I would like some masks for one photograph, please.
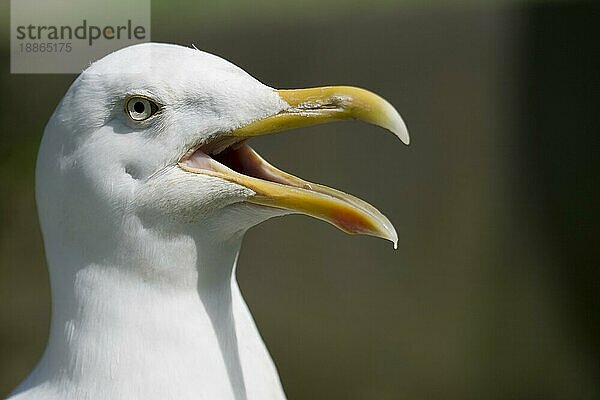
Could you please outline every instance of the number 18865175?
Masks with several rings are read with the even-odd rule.
[[[72,44],[69,42],[60,42],[56,43],[48,42],[39,43],[35,42],[29,42],[25,43],[20,43],[19,46],[21,53],[68,53],[72,51]]]

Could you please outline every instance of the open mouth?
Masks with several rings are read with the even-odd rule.
[[[248,145],[248,139],[252,137],[296,127],[342,119],[361,119],[399,132],[398,137],[405,138],[399,134],[407,135],[404,125],[396,111],[384,100],[370,92],[354,88],[345,88],[344,104],[336,109],[331,108],[332,99],[329,93],[307,96],[305,92],[298,96],[298,91],[278,91],[290,105],[290,109],[242,127],[198,148],[191,149],[179,162],[180,168],[191,173],[210,175],[238,184],[252,190],[255,194],[245,201],[255,204],[283,209],[312,216],[330,223],[347,233],[372,235],[390,240],[396,245],[397,235],[391,222],[373,206],[363,200],[329,187],[306,181],[272,166]],[[310,108],[310,112],[303,113],[303,103],[298,100],[308,98],[305,102]],[[300,91],[330,90],[335,88],[300,89]],[[281,92],[293,92],[294,98],[290,99],[289,94]],[[319,101],[324,105],[319,109]],[[397,125],[399,120],[401,124],[400,129]],[[348,93],[355,96],[349,98]]]
[[[309,183],[275,168],[267,162],[244,141],[233,144],[218,153],[209,153],[203,146],[197,149],[186,156],[184,156],[180,162],[183,167],[211,175],[242,175],[238,178],[255,178],[261,180],[288,186],[310,190],[314,184]]]

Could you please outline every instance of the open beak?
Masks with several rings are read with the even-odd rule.
[[[308,182],[273,167],[248,146],[247,139],[294,128],[348,119],[357,119],[388,129],[405,143],[409,144],[409,135],[403,120],[393,106],[379,96],[367,90],[348,86],[325,87],[276,91],[289,107],[275,115],[258,120],[222,135],[217,139],[192,150],[182,158],[179,164],[181,168],[189,172],[206,174],[227,180],[251,189],[256,194],[246,200],[252,203],[284,209],[309,215],[331,223],[347,233],[371,235],[391,240],[396,247],[397,235],[391,222],[373,206],[353,196],[328,187]]]

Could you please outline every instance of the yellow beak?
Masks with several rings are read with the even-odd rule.
[[[347,233],[371,235],[388,239],[397,244],[397,235],[391,222],[373,206],[355,197],[328,187],[308,182],[277,169],[268,163],[246,144],[238,142],[254,137],[300,127],[342,120],[355,119],[380,126],[389,130],[405,143],[409,143],[408,131],[400,115],[386,100],[367,90],[346,86],[326,87],[276,91],[289,107],[275,115],[255,121],[223,135],[219,140],[219,145],[208,146],[200,156],[196,155],[181,161],[179,166],[190,172],[208,174],[237,183],[254,191],[255,195],[247,200],[252,203],[284,209],[305,214],[330,222]]]
[[[381,97],[367,90],[355,87],[345,86],[329,86],[313,88],[280,90],[277,91],[280,96],[290,107],[279,114],[251,123],[232,132],[233,136],[249,137],[262,135],[300,127],[336,121],[354,119],[359,120],[385,128],[396,134],[405,144],[409,145],[409,135],[406,127],[401,117],[391,104]]]

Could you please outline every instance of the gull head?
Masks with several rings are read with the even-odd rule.
[[[254,137],[326,122],[355,119],[383,127],[408,144],[408,133],[400,116],[387,101],[367,90],[345,86],[276,90],[261,83],[228,61],[195,49],[173,45],[152,43],[126,47],[90,65],[73,83],[48,122],[40,146],[36,168],[36,197],[52,289],[52,317],[48,346],[38,366],[15,392],[15,399],[93,398],[98,399],[142,398],[275,399],[285,399],[274,364],[270,358],[235,281],[235,263],[245,231],[270,217],[299,212],[328,222],[348,233],[373,235],[397,242],[397,235],[390,221],[371,205],[343,192],[298,178],[269,164],[249,146]]]
[[[42,228],[46,238],[58,236],[65,245],[85,236],[92,239],[114,237],[118,231],[159,228],[163,234],[176,233],[192,226],[216,236],[242,234],[250,227],[271,217],[291,213],[303,213],[331,223],[346,232],[377,236],[396,242],[398,237],[390,221],[374,207],[357,198],[328,187],[306,181],[277,169],[262,158],[248,145],[253,137],[310,125],[355,118],[392,131],[403,142],[408,143],[408,133],[400,116],[387,101],[367,90],[346,86],[277,90],[263,84],[238,67],[219,57],[194,49],[175,45],[150,43],[132,46],[113,53],[94,63],[76,79],[55,111],[47,126],[38,157],[36,190]],[[82,251],[94,252],[95,246],[89,246]]]

